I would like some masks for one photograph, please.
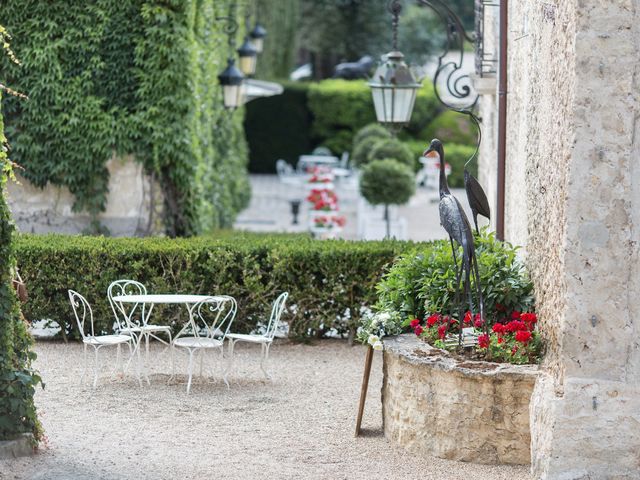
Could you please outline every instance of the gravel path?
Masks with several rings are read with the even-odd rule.
[[[132,378],[110,379],[105,371],[95,392],[87,383],[79,385],[82,360],[81,345],[44,342],[37,345],[37,365],[46,381],[46,389],[37,393],[37,405],[48,439],[46,447],[33,457],[0,462],[0,479],[58,480],[185,479],[392,479],[529,480],[527,467],[499,467],[460,463],[414,455],[392,446],[385,440],[381,430],[380,388],[382,379],[380,354],[376,353],[363,425],[366,435],[355,440],[353,433],[365,351],[362,347],[349,347],[344,341],[329,340],[310,345],[279,343],[273,346],[270,364],[273,382],[264,381],[258,366],[259,349],[242,343],[237,346],[238,369],[229,391],[222,382],[196,381],[189,396],[185,393],[184,375],[168,384],[168,358],[157,345],[152,345],[151,358],[154,363],[150,386],[139,387]],[[185,355],[178,354],[177,372],[186,372]]]

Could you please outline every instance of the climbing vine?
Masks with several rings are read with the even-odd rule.
[[[5,58],[0,65],[0,77],[30,97],[28,103],[5,98],[4,105],[8,125],[6,133],[13,149],[12,158],[24,168],[24,176],[38,187],[50,184],[68,187],[75,197],[74,209],[96,215],[105,209],[109,175],[105,164],[114,156],[133,154],[160,183],[163,192],[166,232],[172,236],[190,235],[231,225],[237,212],[248,203],[249,190],[246,172],[247,152],[239,114],[232,116],[224,112],[216,79],[228,55],[224,24],[215,18],[225,14],[229,0],[97,0],[93,2],[42,2],[35,0],[4,0],[0,6],[0,20],[15,39],[16,53],[23,63],[20,69]]]
[[[41,435],[41,427],[37,418],[33,397],[36,385],[42,381],[30,366],[36,355],[31,351],[32,341],[22,317],[16,295],[11,286],[12,274],[15,264],[13,236],[14,230],[10,213],[5,198],[5,185],[8,178],[12,176],[12,165],[8,157],[8,146],[4,133],[3,113],[0,109],[0,294],[0,440],[10,439],[22,433],[32,433],[37,441]],[[0,55],[6,56],[13,62],[18,63],[9,46],[9,38],[4,28],[0,24]],[[13,95],[15,93],[0,82],[0,100],[4,91]]]

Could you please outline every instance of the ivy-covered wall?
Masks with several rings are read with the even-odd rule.
[[[38,186],[52,184],[69,188],[76,198],[74,209],[96,214],[104,210],[108,185],[106,163],[115,151],[118,155],[133,154],[161,184],[165,200],[165,227],[170,236],[189,235],[231,225],[237,212],[247,204],[250,194],[246,171],[247,149],[242,128],[242,112],[231,115],[223,110],[216,77],[224,66],[228,53],[224,22],[216,22],[214,18],[227,14],[229,0],[97,0],[93,2],[43,2],[36,0],[3,0],[0,4],[0,21],[13,37],[16,53],[23,65],[13,65],[5,59],[0,62],[1,78],[30,97],[25,103],[7,97],[3,104],[7,121],[6,135],[12,147],[12,159],[23,167],[25,177]]]
[[[36,440],[40,439],[41,427],[37,418],[34,400],[35,387],[40,381],[40,377],[30,368],[35,355],[31,350],[31,338],[22,319],[16,295],[11,286],[12,271],[15,266],[13,234],[14,228],[5,197],[5,186],[7,179],[11,174],[11,164],[7,155],[8,146],[4,134],[2,111],[0,109],[0,440],[11,439],[22,433],[33,433]],[[7,53],[6,57],[15,60],[9,49],[4,29],[0,24],[0,57]],[[6,87],[0,82],[0,100]]]

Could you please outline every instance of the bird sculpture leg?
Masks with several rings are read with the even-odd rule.
[[[478,235],[480,235],[477,220],[478,212],[474,209],[472,209],[472,213],[476,231]]]
[[[484,311],[484,305],[482,292],[477,258],[474,253],[472,258],[473,272],[474,280],[476,288],[476,292],[478,297],[480,316],[483,323],[483,330],[485,334],[488,334],[488,326],[485,320]]]
[[[456,275],[456,279],[454,299],[454,307],[450,310],[449,320],[447,323],[447,332],[451,325],[453,317],[453,313],[456,307],[460,310],[459,306],[463,304],[460,297],[460,288],[463,270],[463,266],[462,261],[459,270],[456,253],[456,249],[452,239],[450,236],[450,241],[452,250],[452,254],[454,263],[454,267]],[[462,317],[460,317],[459,321],[462,322]]]

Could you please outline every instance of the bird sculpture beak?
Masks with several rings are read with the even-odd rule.
[[[429,147],[428,149],[424,151],[423,156],[427,158],[439,158],[439,155],[433,148]]]

